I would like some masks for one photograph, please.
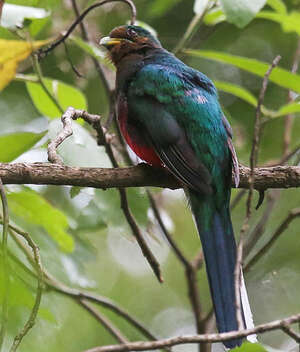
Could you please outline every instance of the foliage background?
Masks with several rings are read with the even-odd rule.
[[[87,289],[113,299],[146,324],[159,338],[186,333],[195,334],[194,321],[189,302],[183,269],[172,253],[151,213],[144,189],[132,189],[128,191],[131,208],[161,264],[165,281],[162,286],[158,283],[136,244],[120,210],[118,194],[116,190],[73,189],[69,187],[37,186],[32,187],[7,186],[11,221],[28,231],[40,248],[42,263],[53,276],[70,286]],[[24,82],[24,77],[17,77],[0,94],[1,128],[0,133],[1,161],[22,161],[27,162],[46,161],[46,141],[55,135],[61,127],[57,110],[41,93],[37,84]],[[299,220],[295,220],[268,253],[245,277],[256,324],[299,312],[300,270],[300,251]],[[114,343],[113,338],[90,316],[70,299],[51,291],[43,293],[42,303],[37,322],[19,348],[19,352],[81,351],[94,346]],[[295,30],[286,33],[280,24],[257,17],[242,29],[225,21],[214,26],[202,25],[189,43],[188,48],[217,51],[252,58],[270,63],[278,53],[282,56],[280,66],[290,71],[299,36]],[[107,116],[109,108],[106,92],[97,75],[89,57],[76,43],[77,31],[73,39],[68,41],[69,55],[84,78],[78,78],[71,69],[63,47],[59,47],[41,62],[43,76],[63,82],[81,91],[83,95],[78,95],[59,85],[57,94],[62,106],[87,107],[89,112]],[[173,0],[136,0],[138,18],[156,30],[164,47],[170,51],[178,44],[194,14],[193,1]],[[198,253],[200,245],[187,204],[181,191],[174,191],[155,189],[155,193],[161,207],[164,220],[182,250],[190,259]],[[8,336],[3,350],[7,350],[13,338],[23,325],[33,304],[36,283],[21,267],[11,262],[12,269],[9,307]],[[256,108],[234,95],[220,92],[220,99],[235,134],[234,141],[239,159],[243,164],[248,164]],[[6,2],[43,8],[51,12],[43,20],[29,21],[18,33],[27,38],[29,30],[35,40],[55,36],[69,25],[74,18],[70,1],[46,0],[15,1]],[[103,167],[110,165],[103,148],[99,147],[83,125],[75,124],[74,135],[59,150],[67,165]],[[178,57],[215,80],[226,81],[240,85],[257,97],[261,86],[261,78],[226,64],[178,53]],[[128,21],[128,12],[122,4],[114,4],[95,10],[85,22],[94,42],[118,25]],[[259,156],[260,166],[281,159],[284,127],[284,117],[268,119],[263,131]],[[254,251],[266,241],[291,208],[299,206],[299,191],[291,189],[271,193],[278,198],[262,239],[258,242]],[[280,331],[261,335],[261,342],[279,351],[297,351],[297,345]],[[275,111],[287,102],[287,90],[270,82],[264,104]],[[134,329],[113,313],[103,310],[129,339],[134,340],[142,338]],[[198,276],[203,308],[208,312],[211,307],[205,272],[202,268]],[[232,214],[235,230],[238,234],[245,215],[245,204],[242,200]],[[299,143],[300,120],[297,112],[293,127],[291,149]],[[284,1],[287,10],[300,16],[300,2],[296,0]],[[33,73],[30,57],[20,65],[19,72],[26,74]],[[253,229],[265,210],[266,202],[251,219]],[[8,247],[26,263],[24,256],[11,239]],[[174,351],[197,351],[197,346],[174,347]],[[1,26],[0,39],[14,36]],[[77,1],[81,8],[93,1]],[[263,10],[271,10],[267,4]],[[3,284],[0,279],[1,293]]]

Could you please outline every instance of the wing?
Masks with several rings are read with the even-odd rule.
[[[211,193],[211,185],[210,187],[211,178],[207,169],[196,156],[183,130],[179,125],[176,120],[169,112],[165,110],[164,106],[155,99],[149,96],[135,97],[131,95],[128,101],[129,114],[131,122],[135,121],[143,135],[153,147],[160,158],[170,171],[187,186],[197,191],[207,194]]]

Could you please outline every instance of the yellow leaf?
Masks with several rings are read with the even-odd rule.
[[[0,91],[13,79],[16,73],[17,67],[20,62],[25,59],[35,50],[49,42],[49,40],[31,42],[12,40],[8,40],[0,39]]]

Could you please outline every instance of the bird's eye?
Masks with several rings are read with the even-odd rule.
[[[131,28],[128,28],[127,30],[127,34],[130,38],[134,38],[138,36],[136,32],[136,31]]]

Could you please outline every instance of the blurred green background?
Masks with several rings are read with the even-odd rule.
[[[196,330],[188,296],[184,270],[174,255],[154,218],[144,189],[128,189],[130,207],[161,265],[165,282],[159,285],[132,236],[119,205],[119,197],[116,190],[74,189],[67,187],[41,186],[7,186],[11,222],[28,232],[40,248],[43,266],[57,279],[69,286],[94,292],[112,299],[145,324],[153,334],[160,338],[183,334],[194,334]],[[208,23],[209,17],[199,23],[191,40],[185,43],[184,48],[214,51],[251,58],[270,63],[278,53],[282,56],[280,66],[290,71],[299,38],[300,0],[269,1],[262,10],[275,13],[275,7],[284,16],[284,7],[287,11],[281,23],[261,18],[254,18],[244,27],[224,21],[216,24]],[[47,99],[37,83],[30,83],[28,77],[17,76],[1,93],[0,98],[0,161],[34,162],[47,160],[45,146],[49,138],[53,138],[60,129],[59,112]],[[270,250],[245,276],[255,324],[285,317],[300,311],[300,229],[299,219],[295,219]],[[95,346],[116,343],[109,333],[92,317],[71,299],[49,289],[43,293],[41,307],[36,324],[24,339],[19,352],[79,352]],[[44,77],[50,78],[49,84],[63,107],[72,105],[107,117],[109,109],[107,95],[87,52],[78,45],[80,34],[78,29],[67,43],[70,59],[84,77],[79,79],[72,69],[62,45],[40,62]],[[68,27],[75,17],[71,1],[45,0],[5,1],[9,4],[30,6],[45,10],[41,16],[33,9],[18,23],[2,23],[0,39],[44,39],[56,36]],[[135,0],[139,19],[155,29],[164,47],[170,51],[178,44],[194,15],[194,0]],[[154,193],[161,210],[163,219],[178,245],[189,259],[199,253],[200,244],[187,203],[182,191],[154,189]],[[36,282],[22,267],[10,259],[11,272],[10,279],[8,332],[3,351],[8,351],[14,337],[25,323],[34,302]],[[220,100],[234,131],[234,142],[240,162],[248,166],[256,108],[234,94],[220,92]],[[86,125],[74,123],[74,134],[59,150],[66,164],[80,166],[109,167],[110,163],[102,146],[98,148]],[[177,55],[186,63],[208,75],[211,79],[239,85],[258,97],[263,78],[231,65],[186,54],[182,49]],[[253,211],[250,233],[267,210],[271,197],[276,198],[268,222],[264,221],[265,231],[251,253],[250,257],[267,241],[292,208],[299,207],[300,190],[291,189],[279,191],[268,191],[264,203],[259,210]],[[96,44],[101,36],[109,33],[111,29],[128,21],[130,13],[124,4],[110,4],[95,10],[84,20],[92,41],[94,53],[101,61],[112,83],[115,77]],[[284,116],[274,118],[265,117],[259,152],[259,164],[263,165],[281,160],[283,147]],[[260,335],[259,340],[270,351],[298,351],[297,343],[278,331]],[[274,111],[287,103],[287,90],[270,81],[263,105]],[[131,341],[143,339],[142,335],[117,315],[104,308],[99,308]],[[203,310],[209,313],[211,306],[204,267],[197,274]],[[240,231],[245,215],[245,196],[231,214],[236,234]],[[300,143],[299,108],[294,120],[290,150]],[[9,249],[28,266],[26,257],[9,237]],[[19,72],[27,75],[33,73],[32,62],[29,58],[19,66]],[[173,351],[198,351],[196,345],[174,347]],[[53,78],[76,88],[81,94],[57,83],[58,93],[53,85]],[[94,2],[77,0],[78,7],[82,9]],[[288,28],[287,15],[294,16],[296,25]],[[16,22],[17,12],[25,9],[13,7],[9,11],[14,14],[12,22]],[[4,290],[2,277],[0,287],[2,300]],[[295,156],[288,162],[292,165],[298,162]],[[222,350],[216,344],[214,351]],[[233,198],[239,192],[234,189]]]

